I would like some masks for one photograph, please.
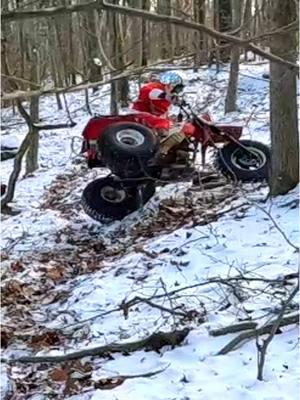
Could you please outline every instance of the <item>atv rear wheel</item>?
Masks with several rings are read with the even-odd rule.
[[[108,223],[114,220],[120,220],[138,209],[148,201],[155,194],[155,184],[151,182],[135,187],[125,187],[123,183],[114,177],[108,177],[95,180],[88,184],[84,190],[82,196],[82,202],[83,208],[87,215],[99,222]]]
[[[217,168],[225,175],[237,180],[246,182],[253,181],[260,181],[268,179],[269,175],[270,161],[270,149],[265,145],[257,141],[245,140],[240,140],[241,146],[235,143],[231,143],[226,145],[217,152],[215,163]]]
[[[157,136],[148,128],[140,124],[134,123],[118,123],[110,126],[105,130],[101,138],[100,146],[104,154],[108,152],[113,153],[114,157],[121,159],[138,158],[149,160],[154,155],[158,148],[159,142]]]

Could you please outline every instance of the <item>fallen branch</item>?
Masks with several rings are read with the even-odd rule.
[[[248,330],[242,333],[236,337],[232,340],[217,353],[217,355],[223,355],[227,354],[231,351],[236,349],[242,343],[247,340],[272,332],[274,325],[277,320],[275,320],[260,328]],[[294,324],[299,322],[299,313],[293,314],[283,317],[278,325],[277,329],[280,327],[289,325]]]
[[[171,346],[174,348],[182,343],[190,331],[189,327],[182,330],[167,332],[159,332],[151,334],[149,337],[133,342],[114,344],[114,343],[89,349],[86,349],[75,352],[62,355],[52,356],[26,356],[18,358],[6,360],[2,360],[3,362],[38,363],[55,363],[67,361],[90,356],[106,357],[108,354],[115,353],[129,353],[144,349],[147,351],[154,351],[158,352],[163,346]]]

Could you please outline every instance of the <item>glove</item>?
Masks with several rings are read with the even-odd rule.
[[[180,101],[179,103],[179,99],[177,95],[172,95],[171,98],[171,103],[174,105],[179,105]]]
[[[177,122],[181,123],[183,119],[183,114],[180,112],[177,117]]]

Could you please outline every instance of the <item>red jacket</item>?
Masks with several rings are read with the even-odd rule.
[[[162,83],[158,82],[152,82],[143,86],[140,91],[138,98],[133,104],[133,109],[138,111],[145,112],[158,116],[163,116],[161,115],[166,114],[171,104],[171,102],[165,98],[165,87]]]

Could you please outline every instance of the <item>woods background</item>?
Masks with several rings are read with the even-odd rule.
[[[239,62],[243,59],[254,59],[258,56],[270,61],[270,105],[272,144],[274,154],[272,167],[274,172],[272,179],[273,194],[285,193],[299,181],[299,151],[296,78],[299,68],[297,64],[298,44],[298,26],[299,2],[295,0],[133,0],[90,1],[72,0],[50,1],[2,0],[2,37],[1,44],[2,106],[8,107],[17,99],[20,113],[20,101],[30,97],[30,110],[26,121],[33,132],[33,124],[39,121],[39,95],[46,93],[56,93],[58,110],[63,108],[63,100],[60,95],[68,90],[85,89],[87,109],[89,109],[88,88],[92,87],[95,92],[99,83],[111,81],[111,113],[118,113],[118,106],[127,106],[130,102],[128,77],[142,74],[147,66],[155,70],[160,63],[192,57],[192,62],[185,66],[195,68],[216,63],[218,69],[222,63],[231,62],[227,94],[225,102],[225,112],[236,111]],[[38,132],[30,140],[27,162],[27,172],[33,172],[37,167]]]

